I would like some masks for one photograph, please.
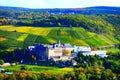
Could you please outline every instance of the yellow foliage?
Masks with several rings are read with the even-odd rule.
[[[24,79],[25,77],[26,79],[27,75],[26,73],[21,73],[20,72],[19,77]]]
[[[14,29],[18,32],[30,33],[32,28],[33,27],[14,27]]]
[[[70,68],[63,68],[60,70],[67,71],[72,71],[72,69]]]
[[[14,31],[14,28],[11,26],[0,26],[1,31],[2,30],[13,31]]]
[[[66,31],[61,31],[61,35],[68,35],[70,34]]]
[[[19,79],[26,80],[27,76],[28,77],[32,78],[32,73],[31,72],[23,71],[19,71],[21,72],[16,72],[18,73],[14,76],[18,76]]]
[[[7,40],[7,38],[4,38],[0,37],[0,42],[3,41]]]
[[[39,35],[47,36],[52,29],[53,28],[38,28],[30,26],[29,27],[25,26],[18,27],[10,26],[0,26],[0,28],[1,30],[14,31],[16,30],[17,32],[28,33],[32,34]]]
[[[100,74],[101,72],[102,71],[98,68],[97,69],[96,67],[94,71],[97,73],[95,74]]]
[[[88,46],[88,45],[84,40],[80,40],[76,39],[72,42],[75,44],[79,44],[82,43],[80,44],[84,46]]]
[[[82,73],[86,73],[85,72],[84,68],[80,67],[79,69],[78,67],[78,71]]]
[[[24,34],[22,35],[16,40],[20,41],[24,41],[28,35],[29,34]]]
[[[39,35],[46,36],[47,36],[52,29],[53,28],[39,28]]]
[[[0,80],[5,80],[8,76],[2,73],[0,73]]]
[[[47,40],[52,43],[56,43],[56,40],[49,38]]]

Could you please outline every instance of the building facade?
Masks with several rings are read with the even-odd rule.
[[[103,50],[91,51],[91,48],[88,46],[73,46],[69,44],[61,44],[60,39],[57,43],[49,45],[37,44],[33,46],[28,46],[28,48],[30,52],[30,54],[35,56],[37,60],[48,60],[53,59],[55,61],[62,60],[66,61],[64,60],[70,60],[75,57],[77,57],[77,55],[79,52],[85,56],[90,55],[97,55],[101,57],[107,57],[106,52],[107,51]]]

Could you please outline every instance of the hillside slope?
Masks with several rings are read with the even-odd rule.
[[[48,27],[50,28],[45,28],[41,27],[41,28],[30,27],[20,26],[22,27],[6,26],[0,26],[0,37],[2,40],[0,42],[1,48],[14,47],[25,47],[29,45],[32,45],[36,43],[40,43],[49,44],[57,42],[58,39],[60,39],[62,43],[69,43],[73,45],[77,45],[86,46],[96,47],[108,45],[111,45],[119,43],[118,39],[117,41],[113,36],[110,36],[106,34],[101,34],[105,36],[101,36],[100,34],[92,33],[94,32],[89,32],[82,28],[69,28],[61,27],[63,28],[58,27],[54,28]]]

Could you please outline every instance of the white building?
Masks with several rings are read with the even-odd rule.
[[[35,46],[28,46],[28,49],[31,50],[35,48]]]
[[[81,53],[85,56],[92,55],[97,55],[101,57],[102,58],[107,57],[106,52],[105,50],[99,50],[95,51],[85,51]]]
[[[63,55],[62,48],[48,48],[48,59],[55,57],[58,58],[56,57],[61,57]]]
[[[71,45],[69,44],[61,44],[59,39],[58,43],[54,44],[48,46],[48,52],[47,50],[48,59],[53,59],[54,61],[63,60],[71,60],[71,52],[73,49]]]
[[[34,55],[36,54],[36,57],[38,57],[38,59],[41,58],[45,60],[53,59],[54,61],[63,60],[70,60],[75,57],[77,57],[77,55],[79,52],[85,56],[88,55],[98,55],[103,58],[103,57],[107,57],[106,52],[107,51],[103,50],[91,51],[91,48],[88,46],[73,46],[69,44],[61,44],[60,39],[57,43],[50,45],[44,45],[30,46],[28,48],[30,51],[35,50]]]
[[[5,70],[6,69],[0,68],[0,72],[5,71]]]
[[[91,51],[91,48],[88,46],[78,46],[77,49],[78,53],[80,51]]]

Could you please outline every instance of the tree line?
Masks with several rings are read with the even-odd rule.
[[[74,66],[74,70],[67,73],[66,74],[60,73],[53,74],[53,73],[49,71],[45,71],[37,73],[35,73],[31,72],[32,68],[31,70],[27,69],[27,67],[23,66],[21,66],[21,71],[12,71],[15,73],[11,75],[5,75],[7,74],[0,73],[0,78],[1,80],[6,79],[17,80],[15,79],[26,80],[104,80],[102,79],[107,80],[119,80],[120,78],[120,63],[119,65],[120,59],[120,53],[112,54],[111,53],[108,57],[104,58],[100,58],[98,55],[90,56],[85,56],[80,53],[78,53],[77,57],[73,59],[78,63],[76,64],[78,65]],[[24,50],[21,50],[17,49],[17,50],[9,52],[5,51],[1,52],[2,54],[0,56],[0,64],[3,64],[3,61],[8,62],[8,61],[13,62],[20,62],[22,58],[23,60],[24,58],[28,60],[29,61],[35,61],[31,56],[31,59],[29,55],[24,53]],[[57,66],[59,65],[55,65],[59,62],[54,63],[56,64],[51,66]],[[51,63],[50,61],[49,63]]]
[[[2,17],[1,18],[1,25],[5,25],[10,24],[17,26],[29,26],[44,27],[80,27],[84,28],[89,31],[99,33],[111,33],[115,30],[114,29],[111,24],[107,22],[99,16],[91,15],[92,16],[88,15],[90,16],[86,15],[47,15],[49,16],[43,15],[44,16],[39,15],[41,16],[39,17],[34,18],[36,19],[23,16],[26,18],[9,19]]]

